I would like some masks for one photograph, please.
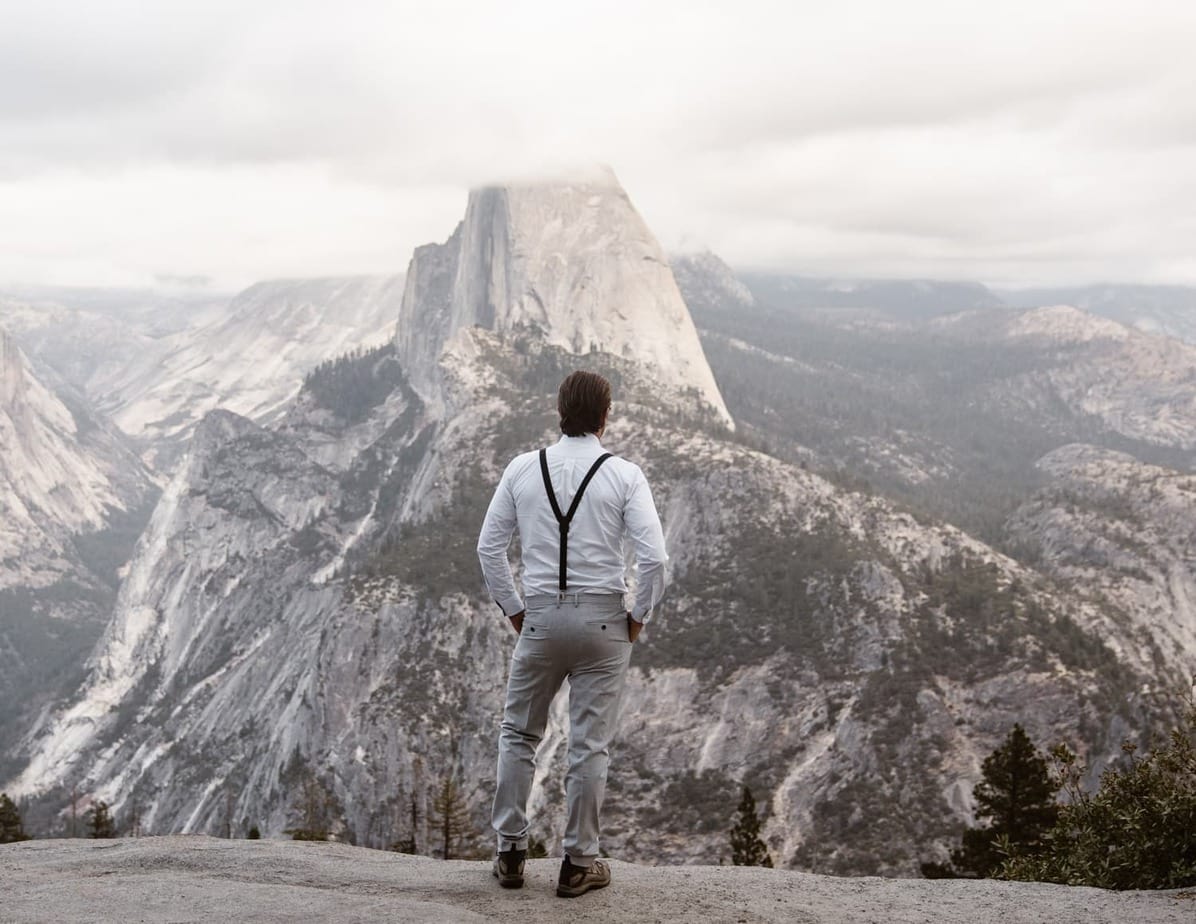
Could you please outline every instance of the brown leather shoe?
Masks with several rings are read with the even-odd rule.
[[[556,892],[557,896],[570,898],[579,896],[591,890],[603,888],[610,884],[611,880],[609,865],[602,860],[596,860],[589,868],[572,865],[568,857],[564,857],[562,864]]]

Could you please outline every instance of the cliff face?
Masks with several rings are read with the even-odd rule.
[[[261,423],[277,421],[297,393],[305,373],[323,361],[354,349],[375,346],[391,338],[404,277],[398,276],[265,281],[254,285],[235,297],[224,312],[206,323],[164,339],[139,362],[103,383],[101,405],[125,431],[142,443],[158,469],[166,472],[184,448],[194,426],[207,412],[221,407]]]
[[[41,381],[14,340],[0,328],[0,588],[44,586],[72,569],[71,537],[105,527],[111,510],[127,511],[142,503],[153,487],[149,476],[116,433],[76,402],[74,412],[59,395]]]
[[[435,385],[440,352],[458,331],[474,325],[500,333],[534,331],[539,339],[575,354],[602,353],[633,360],[651,372],[655,383],[669,393],[691,392],[727,426],[732,422],[707,363],[695,328],[661,248],[610,171],[603,169],[569,182],[486,188],[471,193],[463,223],[445,245],[419,248],[411,262],[396,337],[399,358],[417,391],[426,396]]]
[[[0,328],[0,702],[0,776],[13,765],[16,740],[48,702],[78,683],[80,667],[110,614],[118,568],[131,549],[133,539],[158,491],[154,481],[118,430],[44,370],[35,370],[15,341]]]

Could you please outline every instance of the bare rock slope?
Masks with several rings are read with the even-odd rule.
[[[327,843],[224,840],[193,835],[104,841],[76,840],[34,841],[0,847],[0,872],[5,883],[5,920],[13,922],[125,920],[147,922],[180,922],[234,919],[273,922],[298,920],[479,922],[484,921],[663,921],[700,919],[712,922],[965,921],[975,924],[1059,921],[1142,923],[1191,921],[1196,892],[1116,892],[1032,883],[844,878],[753,868],[721,867],[648,867],[612,861],[613,886],[566,902],[553,894],[557,862],[551,859],[530,861],[524,890],[501,890],[490,876],[487,862],[442,861]]]

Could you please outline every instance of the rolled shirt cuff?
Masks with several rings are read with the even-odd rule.
[[[642,607],[637,606],[631,611],[630,616],[636,622],[645,625],[651,621],[651,607]]]
[[[502,600],[495,600],[495,602],[500,608],[505,616],[510,618],[525,610],[525,606],[519,595],[513,595]]]

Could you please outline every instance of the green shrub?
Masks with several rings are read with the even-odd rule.
[[[1086,794],[1079,785],[1085,771],[1073,752],[1061,745],[1053,750],[1057,776],[1070,801],[1061,808],[1057,824],[1044,838],[1044,852],[1036,856],[1013,857],[1004,862],[1001,878],[1062,883],[1113,889],[1166,889],[1196,886],[1196,706],[1189,703],[1184,719],[1166,743],[1140,759],[1133,745],[1122,745],[1129,758],[1126,766],[1106,769],[1096,794]]]

